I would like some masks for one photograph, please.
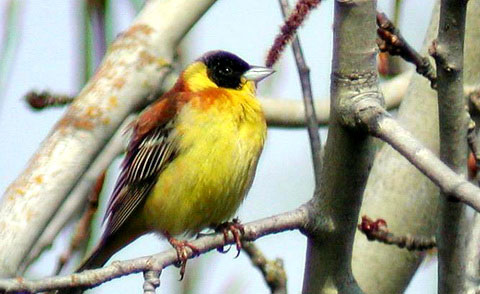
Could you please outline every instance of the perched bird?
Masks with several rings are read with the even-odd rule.
[[[195,234],[208,227],[216,227],[229,219],[236,211],[251,186],[266,136],[266,122],[260,105],[255,96],[256,83],[273,73],[272,69],[250,65],[232,53],[212,50],[191,64],[182,72],[173,88],[140,114],[138,118],[132,125],[132,136],[116,185],[110,198],[105,217],[106,227],[98,245],[80,267],[78,271],[102,266],[113,254],[143,234],[157,232],[165,236],[180,255],[185,245],[195,249],[188,242],[176,240],[174,236]]]

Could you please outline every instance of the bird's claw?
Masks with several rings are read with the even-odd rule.
[[[191,249],[192,253],[192,257],[197,255],[201,252],[200,251],[197,247],[187,241],[179,240],[176,239],[170,236],[169,235],[168,240],[169,242],[176,251],[177,252],[178,264],[179,268],[180,266],[180,281],[183,280],[184,275],[185,273],[187,261],[189,256],[188,255],[187,247]]]
[[[238,218],[234,218],[231,222],[226,222],[222,224],[217,227],[216,231],[221,232],[223,233],[224,237],[225,244],[228,240],[228,233],[231,232],[233,236],[236,246],[237,252],[237,256],[236,254],[235,258],[238,257],[242,248],[241,238],[245,233],[244,227],[240,222]],[[229,251],[229,250],[230,249],[224,250],[223,246],[217,249],[220,253],[225,253]]]

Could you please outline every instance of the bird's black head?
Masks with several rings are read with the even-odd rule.
[[[241,88],[242,84],[241,78],[243,74],[251,68],[249,64],[234,54],[224,51],[212,51],[205,54],[201,59],[205,64],[207,68],[207,76],[219,87],[237,89]]]

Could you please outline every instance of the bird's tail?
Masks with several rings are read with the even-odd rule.
[[[115,234],[107,237],[103,236],[96,246],[75,271],[76,273],[81,272],[85,270],[97,268],[102,267],[110,258],[114,254],[122,248],[130,243],[138,237],[138,235],[132,236],[129,238],[125,238],[125,234]],[[57,291],[56,294],[79,294],[83,293],[84,289],[80,288],[68,288]]]

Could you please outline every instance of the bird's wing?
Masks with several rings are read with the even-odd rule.
[[[108,204],[104,220],[108,220],[104,234],[107,237],[118,230],[132,213],[145,199],[156,182],[158,175],[176,156],[176,142],[172,135],[172,130],[175,123],[175,115],[179,109],[184,103],[185,97],[182,97],[182,93],[177,93],[173,94],[166,94],[156,103],[144,111],[134,123],[132,139],[128,147],[127,153],[122,164],[122,169]]]

